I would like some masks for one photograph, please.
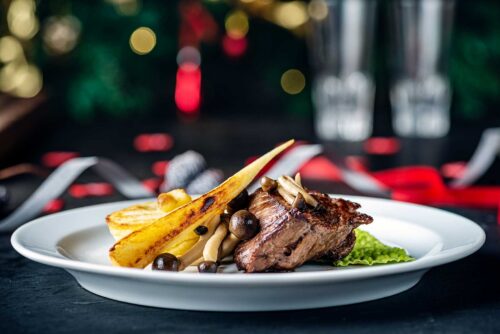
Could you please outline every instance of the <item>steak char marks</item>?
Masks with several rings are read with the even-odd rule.
[[[239,269],[248,272],[290,271],[310,260],[336,260],[348,255],[354,246],[355,238],[353,230],[361,224],[368,224],[372,222],[372,217],[356,211],[361,205],[342,199],[334,199],[324,194],[308,191],[320,203],[316,209],[311,207],[301,212],[297,208],[293,208],[276,192],[269,193],[259,189],[251,197],[249,209],[260,221],[260,231],[254,238],[240,244],[235,251],[234,258]]]

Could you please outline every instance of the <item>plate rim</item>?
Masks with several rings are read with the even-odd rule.
[[[351,269],[285,273],[256,273],[240,275],[220,273],[216,275],[199,275],[195,273],[146,271],[141,269],[116,267],[85,262],[68,258],[62,256],[50,255],[36,251],[27,246],[23,245],[22,238],[25,233],[29,233],[29,229],[41,221],[49,220],[55,216],[71,215],[94,208],[115,205],[128,205],[142,201],[152,200],[150,198],[111,202],[72,209],[34,219],[15,230],[11,237],[11,244],[17,252],[29,259],[43,264],[68,270],[101,275],[168,283],[185,284],[199,283],[214,286],[230,284],[235,284],[243,286],[252,286],[256,284],[275,285],[287,285],[301,283],[325,283],[372,278],[374,277],[406,273],[430,268],[452,262],[470,255],[479,249],[484,244],[486,236],[484,231],[478,224],[467,218],[452,212],[432,207],[387,199],[364,196],[353,196],[333,194],[328,194],[333,197],[340,197],[354,201],[358,199],[362,200],[378,201],[384,204],[398,205],[422,209],[448,215],[465,223],[478,234],[474,242],[426,256],[411,262],[367,267],[357,267]],[[54,240],[56,247],[59,240]]]

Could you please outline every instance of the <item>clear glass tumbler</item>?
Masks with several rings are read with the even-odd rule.
[[[366,139],[372,131],[373,106],[375,87],[370,68],[370,63],[375,17],[376,1],[356,0],[312,0],[309,5],[309,12],[311,19],[311,28],[309,42],[311,64],[315,73],[312,90],[312,96],[315,109],[315,128],[319,138],[327,140],[336,139],[340,140],[355,141]]]
[[[447,72],[450,38],[453,22],[454,0],[392,0],[393,39],[392,43],[393,71],[390,96],[393,115],[393,126],[396,133],[401,136],[430,138],[444,136],[449,132],[450,120],[449,112],[451,100],[451,90]]]

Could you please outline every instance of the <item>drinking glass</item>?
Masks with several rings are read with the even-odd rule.
[[[392,46],[392,53],[394,62],[390,95],[393,117],[393,126],[396,133],[401,136],[430,138],[445,136],[449,130],[450,124],[449,112],[452,93],[447,73],[449,44],[453,20],[454,0],[392,0],[393,37]]]
[[[375,87],[370,68],[370,63],[375,17],[376,1],[354,0],[313,0],[309,5],[309,11],[311,19],[311,28],[309,42],[311,64],[314,71],[314,77],[312,89],[312,97],[315,108],[315,128],[319,138],[328,140],[335,139],[353,141],[363,140],[370,136],[372,129],[373,105]]]

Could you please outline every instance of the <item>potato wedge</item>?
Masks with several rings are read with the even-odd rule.
[[[119,240],[136,230],[140,229],[152,223],[158,219],[164,216],[169,212],[191,201],[191,196],[186,193],[183,189],[176,189],[159,195],[157,202],[148,202],[130,206],[126,208],[112,213],[106,217],[106,222],[111,233],[115,240]],[[197,237],[195,234],[193,237]]]
[[[109,251],[110,260],[114,265],[127,267],[144,268],[164,249],[176,243],[195,229],[199,225],[222,213],[228,203],[249,185],[264,166],[280,153],[293,144],[294,140],[290,140],[277,147],[245,167],[221,184],[207,193],[185,205],[173,211],[149,225],[133,232],[116,243]]]
[[[190,266],[193,261],[195,261],[202,256],[205,246],[215,231],[220,221],[220,217],[216,216],[210,221],[203,224],[207,226],[208,230],[206,234],[202,235],[194,246],[186,252],[182,254],[179,258],[181,263],[178,271],[184,270],[188,266]]]
[[[167,214],[163,211],[158,209],[156,202],[147,202],[128,207],[110,214],[106,218],[106,222],[112,236],[117,240],[119,240],[131,233],[148,225]]]
[[[165,212],[169,212],[179,207],[188,203],[192,200],[190,195],[186,193],[185,189],[174,189],[166,193],[160,193],[157,199],[158,208]]]

